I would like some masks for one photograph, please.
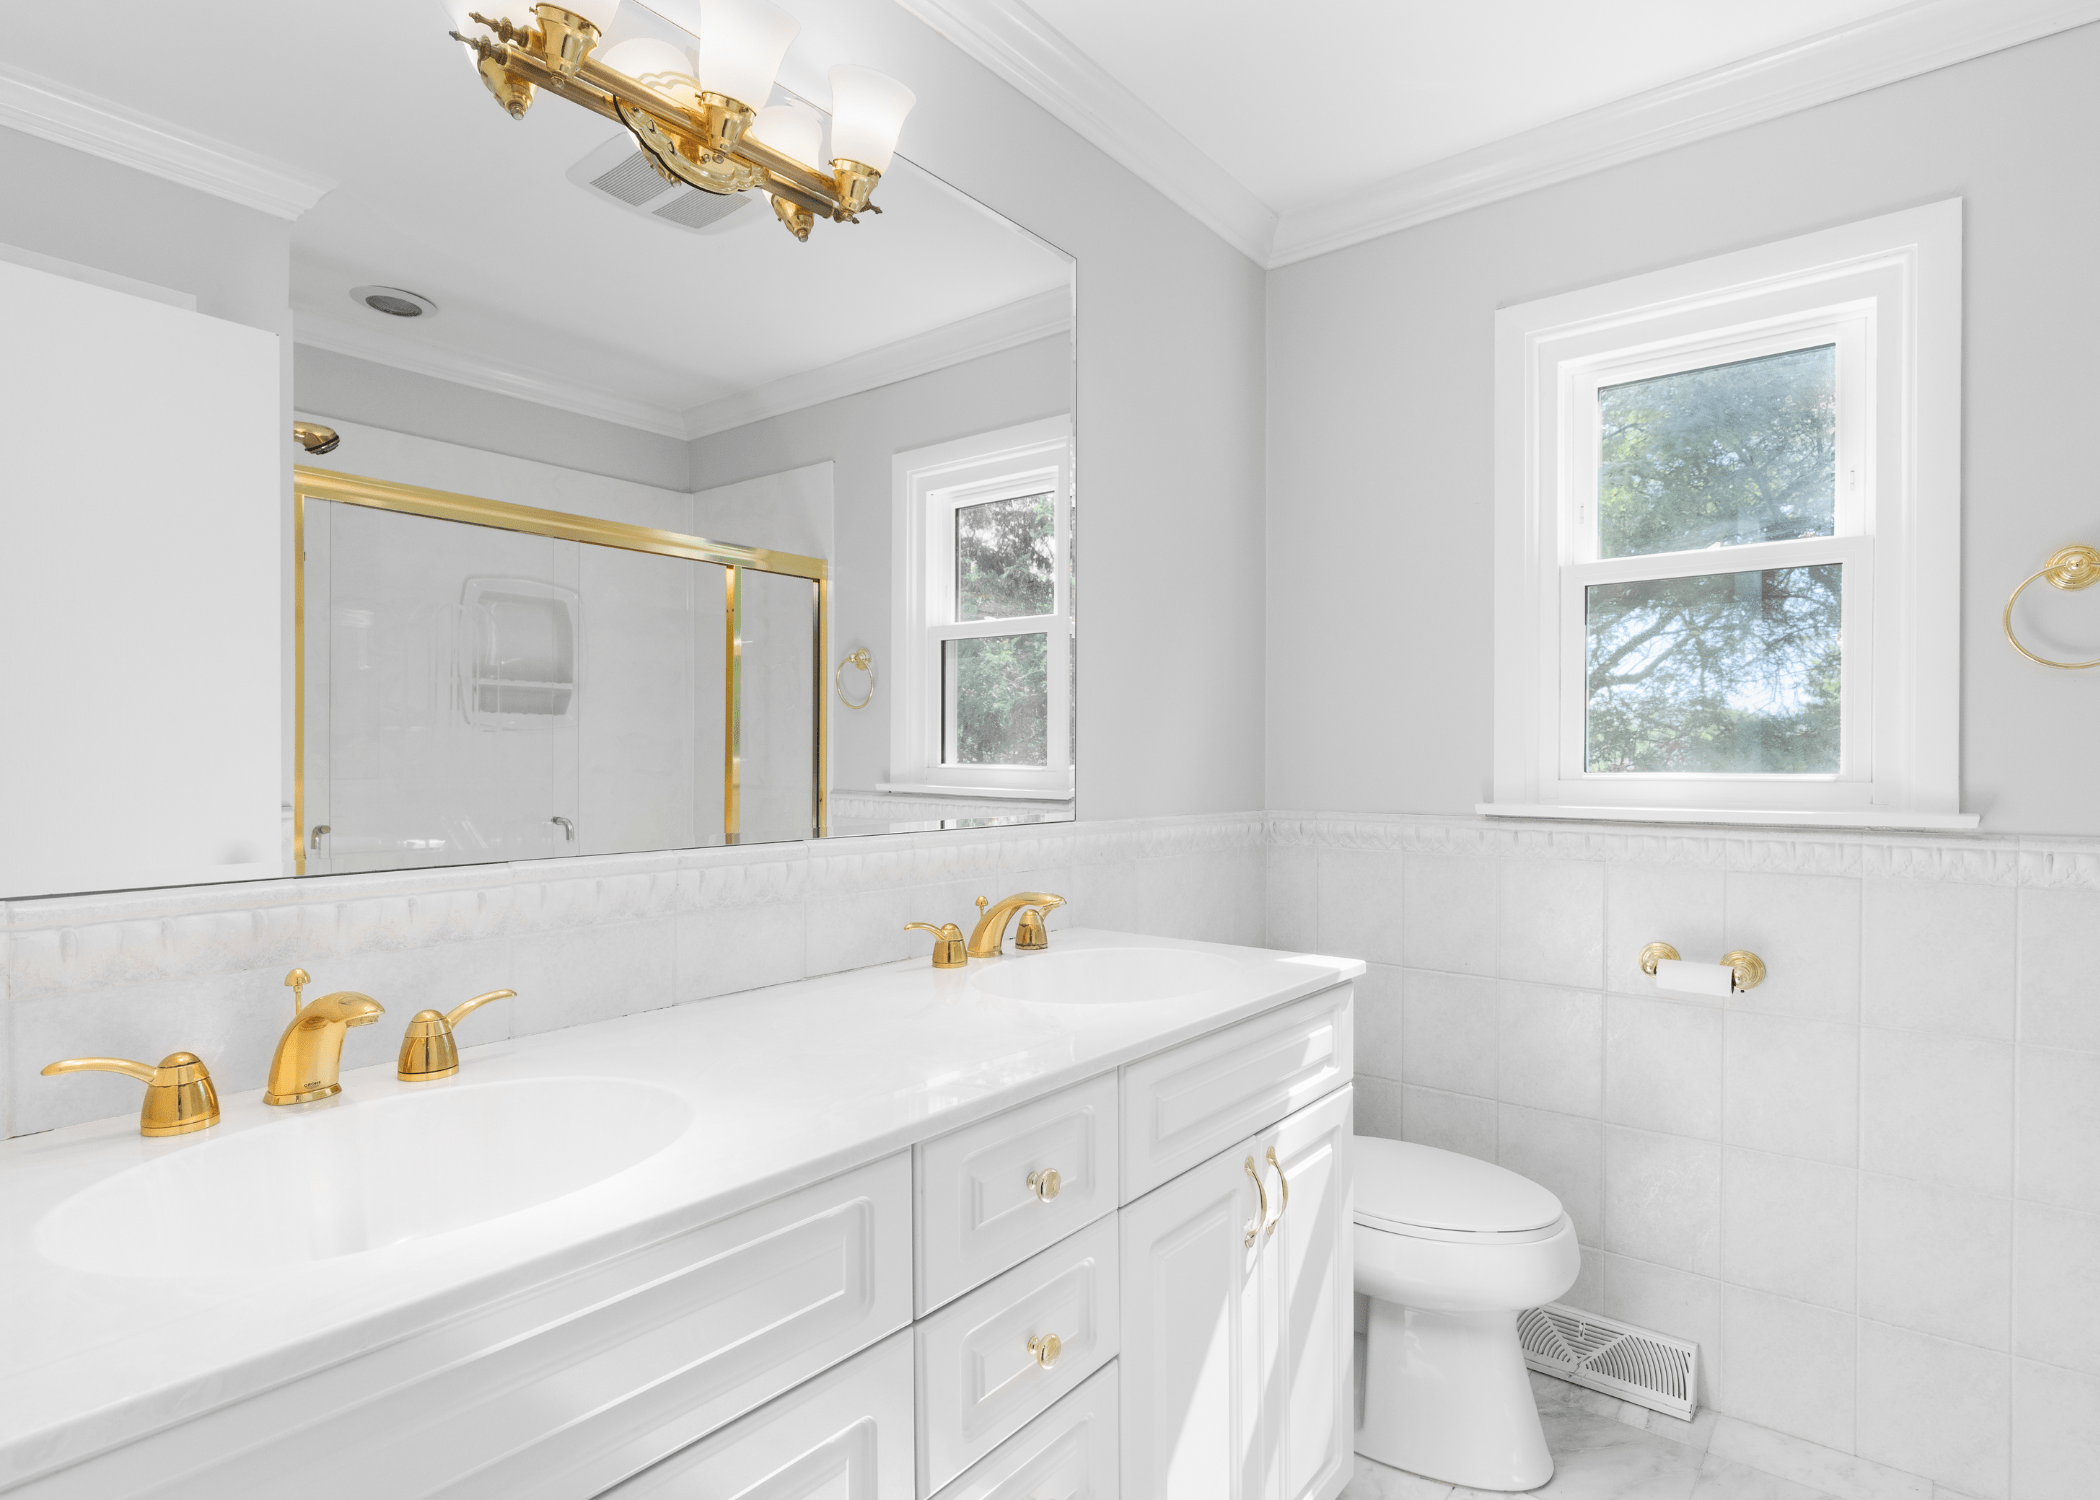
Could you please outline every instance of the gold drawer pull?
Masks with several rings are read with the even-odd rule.
[[[1268,1222],[1265,1233],[1272,1236],[1276,1226],[1281,1220],[1288,1207],[1289,1195],[1288,1181],[1273,1146],[1267,1150],[1267,1163],[1276,1170],[1280,1187],[1280,1202],[1274,1219]]]
[[[1265,1185],[1259,1172],[1254,1158],[1250,1155],[1245,1158],[1244,1171],[1257,1188],[1259,1204],[1257,1218],[1253,1224],[1244,1231],[1243,1248],[1252,1246],[1268,1217],[1268,1202]]]
[[[1040,1171],[1033,1171],[1028,1174],[1027,1185],[1029,1189],[1039,1200],[1047,1202],[1056,1198],[1061,1190],[1061,1174],[1055,1169],[1045,1169]]]
[[[1031,1336],[1028,1341],[1028,1351],[1036,1363],[1046,1370],[1054,1367],[1061,1353],[1062,1344],[1060,1338],[1054,1334],[1039,1336]]]

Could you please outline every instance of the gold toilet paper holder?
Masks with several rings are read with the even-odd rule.
[[[1736,993],[1745,992],[1758,986],[1766,976],[1766,966],[1756,953],[1746,950],[1734,950],[1722,955],[1718,963],[1733,970],[1732,988]],[[1652,978],[1657,976],[1659,961],[1681,961],[1681,954],[1667,942],[1656,941],[1643,946],[1638,956],[1638,964],[1642,972]]]

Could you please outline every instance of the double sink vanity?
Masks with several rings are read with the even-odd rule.
[[[225,1496],[729,1497],[953,1500],[1198,1497],[1330,1500],[1351,1472],[1351,1306],[1348,1168],[1352,961],[1077,929],[1048,948],[935,969],[922,958],[495,1044],[463,1046],[456,1075],[411,1084],[386,1066],[342,1074],[340,1095],[281,1109],[232,1093],[214,1129],[145,1139],[130,1118],[74,1126],[0,1145],[0,1491],[40,1497]]]

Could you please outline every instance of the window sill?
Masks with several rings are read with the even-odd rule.
[[[1578,820],[1588,822],[1617,822],[1847,828],[1936,832],[1977,830],[1980,815],[1875,809],[1788,810],[1497,803],[1476,804],[1476,814],[1489,817]]]
[[[1073,794],[1071,789],[1052,790],[1006,787],[987,787],[941,784],[876,783],[877,792],[976,800],[985,799],[1005,799],[1050,802],[1068,802]]]

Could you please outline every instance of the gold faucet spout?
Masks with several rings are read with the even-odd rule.
[[[342,1044],[348,1027],[372,1024],[385,1010],[375,999],[357,992],[343,991],[326,994],[301,1008],[281,1037],[271,1063],[263,1102],[270,1105],[288,1105],[330,1097],[340,1092],[339,1073]]]
[[[982,914],[967,943],[967,955],[972,958],[987,958],[1001,955],[1006,931],[1014,914],[1024,908],[1034,908],[1040,912],[1047,912],[1066,904],[1062,896],[1041,892],[1023,892],[1008,897],[985,909],[985,897],[977,898]]]

